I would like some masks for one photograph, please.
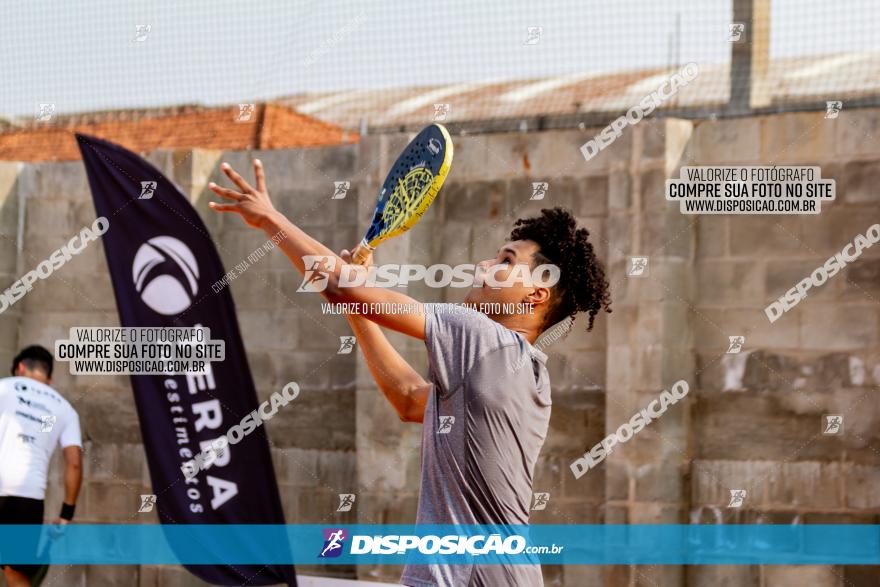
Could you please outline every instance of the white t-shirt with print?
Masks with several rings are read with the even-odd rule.
[[[15,496],[36,499],[44,499],[50,459],[55,447],[82,446],[79,417],[68,401],[52,388],[35,380],[24,377],[8,377],[0,379],[0,496]]]

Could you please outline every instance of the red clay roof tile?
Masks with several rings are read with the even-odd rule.
[[[34,122],[26,127],[10,128],[0,132],[0,160],[27,161],[75,160],[81,158],[73,133],[80,132],[113,141],[135,152],[147,152],[157,149],[198,148],[223,150],[270,149],[326,146],[357,142],[358,136],[337,126],[303,115],[286,106],[270,103],[256,105],[249,120],[239,121],[239,106],[212,108],[194,106],[138,111],[110,112],[57,117],[49,123]]]

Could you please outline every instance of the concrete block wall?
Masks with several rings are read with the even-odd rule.
[[[599,129],[455,137],[455,161],[443,193],[418,227],[381,247],[377,262],[471,263],[492,256],[517,219],[557,205],[568,207],[589,230],[609,273],[614,313],[597,317],[595,330],[586,334],[584,320],[564,339],[546,348],[555,399],[551,427],[535,476],[535,491],[551,494],[546,509],[533,512],[533,523],[636,523],[736,521],[875,522],[878,514],[876,404],[879,249],[873,249],[771,326],[762,308],[875,221],[879,112],[864,110],[843,113],[835,122],[808,113],[709,122],[645,121],[633,127],[587,164],[578,149]],[[318,297],[295,293],[300,280],[281,253],[273,250],[230,285],[260,399],[294,380],[302,386],[302,396],[267,426],[287,520],[296,523],[405,523],[414,520],[418,494],[420,426],[401,423],[376,388],[359,354],[337,355],[339,337],[349,333],[344,317],[322,316]],[[235,218],[210,212],[207,181],[222,182],[221,160],[247,171],[250,156],[260,156],[266,168],[270,192],[281,211],[336,251],[356,245],[367,223],[379,184],[409,136],[380,135],[346,147],[245,153],[194,151],[150,153],[149,158],[187,193],[207,224],[225,265],[232,268],[267,240]],[[80,411],[86,442],[86,477],[78,516],[81,522],[155,522],[153,515],[136,513],[141,494],[151,492],[127,378],[69,376],[60,365],[55,383]],[[757,216],[685,217],[663,199],[663,181],[685,164],[818,164],[837,181],[838,200],[816,217]],[[95,217],[81,163],[25,165],[0,165],[0,277],[5,288]],[[95,243],[0,317],[0,367],[25,343],[51,344],[72,326],[118,324],[101,243]],[[859,567],[547,567],[544,571],[547,585],[783,585],[787,584],[856,585],[877,583],[874,569]],[[692,384],[689,397],[579,480],[568,465],[679,378]],[[201,585],[180,568],[142,567],[52,569],[62,585]],[[304,572],[396,582],[400,568],[301,567]],[[461,301],[464,292],[413,286],[408,293],[424,301]],[[820,436],[821,413],[844,413],[846,433],[840,437]],[[392,335],[393,342],[420,369],[425,369],[423,344]],[[650,274],[644,279],[626,277],[630,256],[649,256]],[[729,488],[747,488],[749,497],[741,510],[726,509]],[[60,501],[60,470],[56,461],[47,506],[52,513]],[[744,354],[726,355],[727,335],[746,335]],[[340,492],[358,495],[352,512],[336,513]],[[331,200],[335,180],[352,182],[346,199]],[[544,200],[532,200],[532,181],[550,183]],[[741,369],[740,391],[725,391],[725,381]]]
[[[627,193],[618,197],[608,216],[617,229],[611,233],[611,281],[614,312],[609,319],[605,433],[610,434],[679,379],[693,384],[692,341],[690,335],[691,318],[685,308],[690,299],[691,262],[693,254],[693,226],[663,200],[664,181],[674,173],[693,131],[691,122],[666,120],[641,124],[633,130],[631,143],[620,156],[616,172],[624,175]],[[690,456],[689,402],[685,399],[609,456],[600,468],[605,470],[606,523],[682,523],[688,497],[685,482]],[[606,568],[605,585],[637,584],[648,579],[663,586],[683,584],[683,568],[670,566],[644,568],[618,566]],[[648,258],[646,274],[632,277],[629,271],[634,256]]]
[[[18,193],[18,181],[23,164],[4,162],[0,164],[0,282],[6,287],[17,279],[20,243],[18,241],[21,208]],[[0,368],[4,365],[9,365],[17,352],[18,324],[21,308],[14,306],[0,313]]]
[[[694,164],[736,164],[819,165],[824,177],[836,180],[836,201],[823,203],[821,214],[813,216],[702,216],[695,219],[697,239],[692,317],[698,386],[693,398],[693,461],[690,473],[690,521],[708,523],[878,523],[880,512],[880,432],[878,320],[880,316],[880,250],[874,246],[771,324],[763,309],[880,219],[880,197],[876,180],[880,171],[880,118],[876,110],[852,110],[828,120],[820,112],[698,123],[685,157]],[[740,585],[869,585],[880,581],[877,567],[746,567],[730,571]],[[693,585],[717,585],[718,570],[694,567],[688,575]],[[844,415],[843,434],[822,435],[824,414]],[[728,336],[743,335],[747,338],[741,354],[727,354]],[[730,488],[747,490],[742,508],[727,508]]]

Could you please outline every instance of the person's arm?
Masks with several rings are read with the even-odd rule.
[[[64,479],[64,504],[75,507],[82,480],[82,466],[81,447],[73,445],[62,448],[63,457],[65,462]],[[64,519],[59,516],[55,521],[56,524],[68,524],[69,520]]]
[[[347,317],[374,379],[386,398],[392,404],[402,422],[422,422],[429,394],[432,386],[419,375],[393,347],[377,324],[361,316],[348,314]]]
[[[361,349],[371,373],[379,388],[397,413],[401,421],[421,423],[432,385],[426,381],[399,353],[388,340],[379,326],[368,319],[352,313],[345,314]],[[346,262],[350,262],[350,252],[344,249],[339,256]]]
[[[256,187],[252,187],[225,162],[220,168],[241,191],[232,190],[210,183],[208,187],[214,192],[233,203],[210,202],[210,207],[217,211],[238,213],[249,226],[263,230],[270,237],[283,235],[277,245],[301,274],[305,274],[304,256],[317,256],[330,257],[333,267],[324,267],[323,272],[328,281],[326,288],[320,293],[329,301],[335,303],[358,303],[365,308],[363,315],[380,325],[420,339],[425,338],[425,318],[422,304],[403,294],[392,290],[376,287],[339,287],[339,276],[343,262],[331,250],[308,235],[275,209],[268,195],[266,187],[263,166],[259,160],[254,160]],[[372,304],[389,304],[406,305],[406,311],[384,313],[372,310]]]

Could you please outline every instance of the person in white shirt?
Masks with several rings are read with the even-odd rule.
[[[64,480],[64,502],[55,524],[68,524],[72,519],[82,479],[81,433],[78,415],[69,402],[50,386],[54,359],[48,350],[39,346],[28,346],[13,359],[12,376],[0,379],[0,524],[42,524],[45,492],[50,459],[56,445],[61,446],[65,463]],[[8,587],[29,587],[34,576],[45,572],[44,566],[15,564],[3,566]]]

